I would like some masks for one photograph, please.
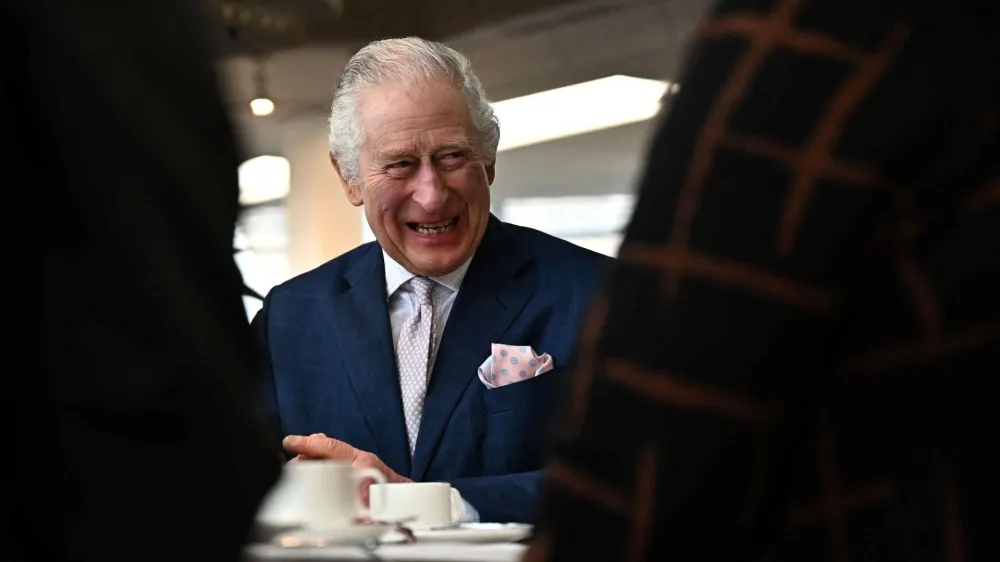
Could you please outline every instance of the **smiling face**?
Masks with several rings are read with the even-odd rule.
[[[378,241],[387,254],[413,274],[425,276],[440,276],[454,271],[472,256],[484,235],[489,218],[490,197],[489,187],[494,177],[494,167],[485,163],[466,101],[461,90],[448,80],[443,80],[404,85],[390,84],[370,88],[358,93],[358,115],[364,135],[358,163],[360,185],[349,184],[341,177],[348,198],[354,205],[363,205],[368,222]]]

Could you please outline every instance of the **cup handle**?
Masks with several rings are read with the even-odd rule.
[[[457,525],[463,522],[464,517],[465,505],[460,493],[456,488],[450,488],[451,524]]]
[[[362,468],[354,470],[354,476],[359,482],[365,478],[371,478],[378,484],[384,484],[388,482],[385,477],[379,469],[371,468]],[[387,507],[386,503],[386,489],[380,486],[380,512]],[[370,500],[368,508],[362,508],[361,517],[371,517],[375,515],[371,510],[371,502]]]

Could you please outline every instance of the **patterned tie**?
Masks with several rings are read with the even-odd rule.
[[[411,290],[417,297],[417,306],[412,316],[406,320],[402,327],[399,339],[397,358],[403,407],[411,456],[415,449],[427,387],[428,369],[432,355],[433,337],[433,291],[437,284],[434,280],[423,277],[414,277],[408,282]]]

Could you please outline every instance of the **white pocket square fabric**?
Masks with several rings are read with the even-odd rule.
[[[553,369],[554,365],[551,356],[547,354],[538,355],[530,346],[516,346],[500,344],[492,344],[492,353],[478,369],[479,379],[489,388],[497,388],[531,378],[542,374]]]

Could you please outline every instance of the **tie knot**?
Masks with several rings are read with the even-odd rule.
[[[437,283],[433,280],[425,277],[418,277],[420,276],[411,278],[410,283],[411,290],[412,290],[416,296],[420,305],[432,305],[432,293]]]

